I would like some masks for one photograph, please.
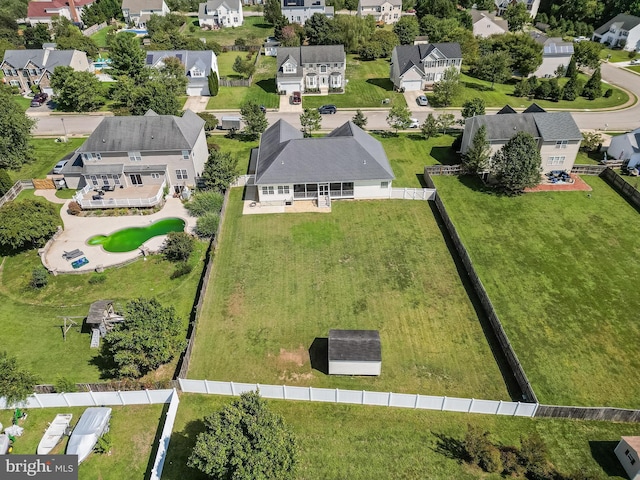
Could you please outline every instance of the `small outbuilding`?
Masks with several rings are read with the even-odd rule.
[[[339,330],[333,329],[329,331],[328,350],[329,375],[381,375],[381,346],[379,332],[375,330]]]
[[[86,318],[86,323],[92,330],[91,348],[97,348],[99,345],[99,341],[100,337],[104,337],[109,330],[112,329],[114,324],[124,321],[124,317],[114,310],[113,300],[99,300],[92,303],[90,307],[89,312]]]
[[[640,436],[623,436],[614,451],[617,457],[631,480],[640,480]]]

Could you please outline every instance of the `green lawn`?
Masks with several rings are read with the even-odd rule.
[[[379,59],[372,61],[362,61],[357,55],[347,54],[346,78],[348,82],[344,94],[316,95],[303,95],[303,107],[316,108],[325,104],[334,104],[339,108],[359,108],[391,106],[396,103],[406,105],[405,95],[393,91],[393,85],[389,77],[389,61],[385,59]],[[390,99],[390,105],[381,104],[384,99]]]
[[[393,187],[405,187],[420,188],[425,165],[450,164],[460,164],[460,158],[451,147],[455,138],[451,135],[439,135],[426,140],[417,133],[401,134],[396,137],[383,137],[373,134],[383,145],[393,170],[396,178],[393,182]]]
[[[216,134],[208,138],[208,143],[214,142],[216,144],[220,146],[220,150],[231,154],[238,159],[238,171],[242,175],[246,174],[248,169],[251,149],[258,146],[258,141],[244,141],[239,138],[233,139],[226,138],[223,134]]]
[[[25,111],[29,108],[32,100],[32,98],[21,96],[23,95],[13,95],[11,98]]]
[[[609,56],[609,62],[613,63],[629,61],[632,57],[629,57],[629,52],[621,49],[617,49],[603,48],[600,53],[600,59],[607,59]]]
[[[464,437],[468,424],[476,425],[491,433],[490,438],[495,443],[519,446],[520,438],[538,432],[548,447],[551,460],[557,469],[566,474],[578,471],[586,477],[601,480],[622,480],[627,478],[613,451],[622,435],[637,435],[637,424],[626,424],[521,418],[353,405],[343,405],[269,400],[270,409],[282,415],[295,434],[299,447],[299,467],[296,479],[339,479],[368,480],[373,478],[390,479],[470,480],[475,479],[498,480],[505,477],[495,474],[487,474],[460,461],[454,449]],[[208,478],[185,466],[197,436],[204,429],[203,418],[233,400],[227,397],[182,394],[163,474],[162,480],[204,480]],[[507,477],[517,479],[524,477]]]
[[[162,413],[164,404],[148,405],[114,406],[110,423],[110,430],[113,446],[111,455],[92,454],[79,466],[78,478],[82,480],[91,480],[98,479],[109,480],[136,479],[143,480],[147,471],[153,464],[154,459],[151,455],[159,423],[164,417]],[[34,454],[45,430],[58,413],[73,413],[72,425],[76,424],[87,407],[66,408],[28,409],[28,418],[19,424],[25,429],[22,436],[16,438],[13,454]],[[11,425],[12,410],[0,410],[0,422],[5,426]],[[64,437],[62,442],[53,450],[52,454],[63,454],[69,438]]]
[[[484,284],[515,350],[540,401],[549,404],[629,407],[640,408],[636,375],[640,365],[636,347],[640,342],[640,329],[635,312],[640,311],[640,297],[634,294],[632,279],[640,277],[638,238],[638,212],[599,177],[582,176],[592,188],[593,192],[544,192],[509,198],[484,192],[478,182],[468,177],[434,177],[434,181]]]
[[[52,138],[32,138],[30,142],[33,149],[35,159],[32,163],[25,164],[18,170],[8,172],[14,182],[21,179],[44,178],[49,174],[56,163],[66,155],[79,147],[86,140],[82,138],[75,138],[69,139],[67,143],[57,142]]]
[[[600,164],[600,162],[604,157],[602,152],[584,152],[581,149],[576,157],[575,164],[582,165],[595,165]]]
[[[109,26],[99,31],[89,37],[96,43],[99,48],[107,48],[107,36],[110,31],[114,30],[114,27]]]
[[[203,306],[188,377],[278,384],[305,385],[500,399],[510,398],[483,333],[427,202],[388,201],[333,202],[331,214],[242,215],[242,189],[233,189],[214,268],[209,281],[211,285]],[[384,362],[381,377],[330,377],[311,367],[308,350],[316,338],[325,338],[331,328],[380,330]]]
[[[83,318],[75,319],[80,325],[68,331],[66,343],[63,339],[61,330],[63,323],[62,315],[75,316],[86,316],[91,302],[104,298],[112,299],[121,304],[138,297],[156,297],[164,305],[173,305],[184,322],[185,332],[200,276],[206,244],[199,242],[190,262],[194,265],[192,273],[176,279],[169,278],[176,266],[155,255],[118,269],[107,269],[104,273],[105,280],[100,283],[89,283],[97,274],[49,276],[49,285],[36,292],[28,286],[32,270],[42,264],[35,249],[4,258],[0,275],[0,316],[3,320],[2,335],[2,349],[17,356],[22,365],[34,372],[42,383],[53,383],[59,375],[76,382],[92,382],[100,380],[100,372],[94,361],[99,349],[90,349],[90,334],[80,332]],[[170,378],[173,372],[167,367],[157,378]]]
[[[207,107],[208,110],[223,109],[238,109],[246,102],[251,101],[269,108],[277,108],[279,105],[279,98],[276,92],[275,78],[276,68],[276,58],[261,56],[258,62],[251,87],[220,87],[218,95],[210,98]],[[232,64],[238,54],[242,55],[245,52],[232,52],[237,55],[229,56]]]
[[[247,60],[247,54],[250,52],[241,52],[232,51],[228,52],[222,52],[217,58],[219,74],[221,77],[238,78],[244,78],[244,76],[240,75],[236,72],[232,68],[236,58],[240,56],[242,60]],[[256,53],[254,53],[252,57],[252,61],[254,62]]]
[[[640,67],[639,65],[636,65],[632,66],[626,67],[627,70],[630,70],[637,73],[640,73]]]
[[[266,38],[274,35],[274,30],[273,26],[265,23],[263,17],[245,17],[242,26],[238,27],[222,28],[218,30],[203,30],[198,27],[194,32],[190,32],[188,28],[184,32],[185,35],[199,38],[204,38],[208,41],[214,41],[223,46],[227,46],[234,45],[237,38],[244,38],[248,44],[262,45]],[[189,19],[192,25],[198,26],[198,19],[193,17]]]
[[[490,83],[461,73],[460,81],[463,85],[462,92],[452,101],[452,106],[459,107],[467,100],[476,97],[482,98],[485,102],[487,107],[502,107],[507,104],[515,108],[526,108],[534,102],[544,108],[550,108],[574,110],[585,109],[596,109],[616,107],[625,103],[630,99],[627,93],[615,87],[603,83],[603,92],[609,88],[613,88],[613,93],[609,98],[602,97],[592,101],[579,96],[574,102],[562,101],[556,102],[535,99],[531,100],[524,97],[515,97],[513,93],[516,81],[506,84],[495,84],[493,90]],[[560,84],[564,85],[568,79],[560,79]],[[427,94],[431,103],[432,99],[432,94]],[[585,81],[588,77],[581,74]]]

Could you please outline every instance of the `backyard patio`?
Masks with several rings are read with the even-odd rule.
[[[83,189],[78,191],[74,198],[84,209],[97,208],[145,207],[151,207],[157,205],[162,199],[164,184],[159,185],[141,185],[129,187],[118,187],[113,185],[106,187],[102,187],[88,185]]]

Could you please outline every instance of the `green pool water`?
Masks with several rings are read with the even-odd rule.
[[[126,252],[134,250],[140,247],[143,243],[156,236],[160,235],[164,235],[170,232],[176,232],[183,231],[185,226],[184,220],[177,218],[167,218],[153,223],[145,227],[133,227],[119,230],[107,236],[103,235],[98,235],[90,238],[87,242],[90,245],[102,245],[105,251],[114,252]]]

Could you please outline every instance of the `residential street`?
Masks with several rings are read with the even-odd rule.
[[[623,110],[599,112],[576,112],[572,114],[580,129],[587,129],[617,131],[625,131],[637,128],[640,117],[640,103]],[[33,134],[40,136],[81,135],[88,135],[96,128],[102,117],[98,115],[55,115],[43,116],[37,115],[38,121]],[[640,97],[640,76],[610,64],[602,63],[602,76],[604,80],[613,83],[633,92]],[[328,131],[342,124],[353,117],[355,110],[343,110],[339,109],[336,115],[322,115],[322,129]],[[383,109],[364,110],[364,115],[368,118],[367,129],[389,129],[386,119],[387,110]],[[299,113],[275,112],[267,112],[267,118],[271,124],[281,118],[295,126],[299,126]],[[422,122],[433,109],[429,107],[420,107],[415,104],[410,106],[414,117]],[[227,112],[215,111],[213,113],[219,118],[223,115],[231,115],[238,112]],[[435,114],[441,113],[441,109],[436,109]],[[455,117],[459,117],[458,111]]]

